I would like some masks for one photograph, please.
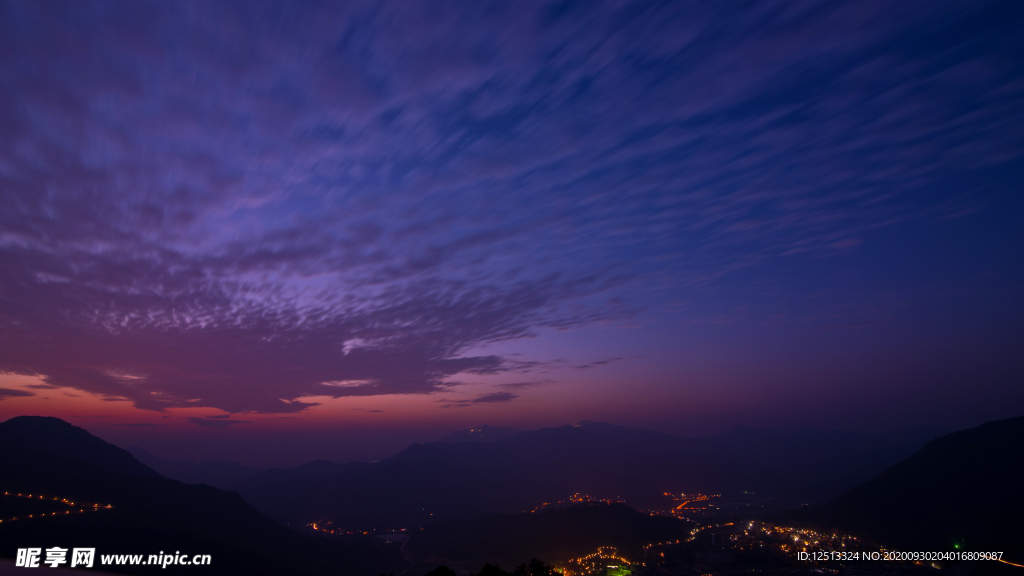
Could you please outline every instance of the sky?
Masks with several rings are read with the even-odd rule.
[[[59,416],[121,446],[138,445],[166,458],[229,459],[260,466],[293,465],[313,458],[368,459],[480,423],[531,430],[588,419],[694,436],[721,433],[737,426],[885,431],[920,425],[957,429],[1024,413],[1024,199],[1024,6],[1016,2],[946,1],[756,2],[92,2],[0,1],[0,419],[27,414]]]

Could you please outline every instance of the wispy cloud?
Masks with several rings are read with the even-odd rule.
[[[214,428],[225,428],[240,424],[248,424],[252,421],[242,420],[212,419],[196,417],[188,417],[187,420],[191,423],[201,427]]]
[[[34,394],[30,392],[23,390],[3,388],[0,388],[0,401],[7,398],[20,397],[25,397],[34,396]]]
[[[627,359],[628,358],[622,357],[613,357],[605,359],[574,366],[573,368],[581,370],[585,369],[589,369],[610,364],[616,362]]]
[[[494,393],[485,394],[473,399],[461,400],[448,400],[444,399],[437,401],[443,403],[441,408],[462,407],[467,407],[478,404],[502,403],[511,401],[518,397],[518,395],[510,392],[496,392]]]
[[[497,384],[497,387],[519,390],[528,388],[532,388],[542,386],[553,383],[555,381],[548,379],[544,380],[532,381],[517,382]]]
[[[985,16],[986,3],[870,2],[762,3],[744,12],[724,4],[494,3],[441,7],[419,3],[304,3],[222,2],[200,6],[177,4],[3,3],[0,26],[0,258],[0,371],[44,375],[48,382],[130,401],[140,408],[215,407],[230,412],[295,413],[314,405],[300,398],[436,393],[452,375],[543,371],[541,362],[464,354],[475,348],[551,329],[567,329],[627,318],[664,298],[718,282],[739,270],[800,255],[820,257],[851,248],[868,231],[922,215],[957,214],[974,206],[931,186],[953,171],[982,169],[1018,158],[1024,150],[1021,62],[1002,56],[1001,43],[1019,32],[1011,22],[989,22],[986,36],[975,37],[969,24]],[[199,426],[229,426],[241,421],[194,419]]]

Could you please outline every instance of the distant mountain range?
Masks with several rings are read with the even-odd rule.
[[[812,431],[759,431],[741,428],[719,436],[685,439],[646,430],[589,422],[516,434],[497,440],[416,444],[379,463],[312,462],[296,468],[260,472],[227,463],[170,463],[154,459],[158,464],[219,481],[238,473],[243,479],[236,484],[249,504],[235,493],[168,479],[121,449],[57,418],[19,417],[0,423],[0,489],[11,494],[0,498],[0,558],[13,558],[17,547],[96,547],[98,554],[153,554],[171,550],[212,555],[214,563],[209,569],[189,568],[210,574],[333,574],[426,573],[434,561],[520,563],[532,555],[557,561],[608,543],[629,551],[649,540],[667,539],[686,530],[686,522],[649,515],[620,504],[591,504],[530,514],[518,512],[581,491],[599,497],[620,496],[643,507],[643,500],[661,492],[755,490],[768,494],[838,494],[830,503],[805,507],[779,517],[780,522],[858,534],[906,550],[993,550],[1006,552],[1008,560],[1019,562],[1024,500],[1019,496],[1024,467],[1024,417],[1002,420],[928,441],[934,429],[875,435]],[[299,529],[308,522],[329,519],[340,529],[347,522],[368,530],[413,528],[405,549],[369,536],[345,536],[346,540],[306,537],[271,520],[257,509]],[[159,567],[104,567],[111,572],[150,573]],[[996,573],[1009,566],[980,562],[974,573]],[[84,503],[114,506],[78,514]]]
[[[511,428],[497,428],[485,425],[476,428],[457,431],[442,438],[439,442],[449,443],[472,442],[495,442],[513,436],[521,431]]]
[[[1016,417],[945,435],[930,442],[910,457],[890,467],[873,478],[845,492],[831,502],[784,515],[781,521],[862,535],[905,550],[945,550],[1004,551],[1011,562],[1024,563],[1024,434],[1024,417]],[[991,569],[995,563],[985,562]]]
[[[134,445],[126,450],[139,461],[165,477],[191,484],[207,484],[211,486],[222,488],[248,479],[257,476],[261,471],[257,469],[247,467],[235,462],[221,461],[206,461],[198,463],[189,460],[181,459],[170,461],[164,460]]]
[[[657,432],[585,421],[575,425],[516,433],[495,441],[438,442],[413,445],[392,457],[373,464],[317,461],[291,469],[272,469],[231,486],[261,511],[283,522],[300,525],[328,517],[349,524],[352,529],[412,528],[442,518],[527,510],[542,502],[559,500],[579,491],[601,498],[621,497],[634,506],[653,507],[664,492],[707,492],[752,491],[779,498],[823,501],[874,475],[916,451],[941,432],[934,429],[919,429],[887,434],[863,434],[815,431],[761,431],[739,428],[728,434],[703,438],[681,438]]]
[[[139,461],[163,476],[189,484],[206,484],[220,488],[226,488],[259,475],[263,471],[248,467],[236,462],[212,460],[197,462],[185,459],[165,460],[138,446],[132,446],[125,449]],[[442,438],[440,442],[449,443],[472,442],[493,442],[507,438],[521,431],[510,428],[497,428],[485,425],[476,428],[457,431]]]
[[[352,574],[374,574],[408,566],[394,553],[369,543],[345,543],[304,537],[275,523],[245,502],[238,494],[200,485],[189,485],[162,477],[127,453],[57,418],[17,417],[0,424],[0,489],[9,495],[0,497],[0,509],[6,512],[0,527],[0,557],[14,559],[17,547],[96,547],[96,554],[152,554],[177,552],[212,555],[210,567],[189,566],[189,571],[211,574],[336,574],[339,567]],[[96,567],[110,572],[141,573],[164,573],[159,566]],[[113,508],[92,509],[96,503]]]

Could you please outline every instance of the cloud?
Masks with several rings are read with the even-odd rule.
[[[555,382],[552,380],[541,380],[539,381],[531,381],[507,383],[497,384],[498,387],[513,389],[522,389],[541,386]]]
[[[519,396],[509,392],[497,392],[482,395],[476,398],[469,400],[449,400],[443,399],[437,401],[443,403],[441,408],[460,407],[467,407],[478,404],[485,403],[500,403],[512,401]]]
[[[18,397],[23,397],[34,396],[34,394],[30,392],[16,389],[0,388],[0,401],[7,398]]]
[[[586,369],[590,369],[599,366],[603,366],[608,364],[626,359],[625,357],[613,357],[606,359],[592,362],[580,365],[577,365],[572,368],[581,370]]]
[[[951,174],[1005,164],[1024,153],[1021,63],[1003,56],[1000,43],[1018,32],[1010,21],[977,42],[967,24],[983,5],[870,1],[800,5],[766,2],[749,11],[679,2],[639,9],[614,3],[495,3],[467,9],[404,3],[277,4],[225,1],[196,10],[183,5],[24,4],[0,22],[0,65],[0,287],[0,371],[44,375],[51,384],[130,401],[139,408],[212,407],[231,413],[297,413],[316,404],[307,398],[439,393],[452,375],[542,372],[548,363],[471,354],[470,350],[538,333],[619,321],[751,267],[851,250],[866,231],[925,215],[936,218],[973,209],[955,194],[934,188]]]
[[[251,421],[241,420],[228,420],[216,419],[214,420],[196,417],[188,417],[188,421],[201,427],[214,428],[225,428],[239,424],[246,424],[251,423]]]
[[[483,395],[471,401],[474,403],[498,403],[510,401],[518,397],[516,394],[505,392],[499,392],[495,393],[491,393]]]

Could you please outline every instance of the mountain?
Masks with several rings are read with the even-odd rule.
[[[689,538],[693,524],[665,516],[651,516],[619,503],[585,503],[571,506],[565,509],[530,513],[487,515],[471,520],[453,519],[439,522],[413,534],[405,548],[423,560],[425,567],[441,563],[451,566],[460,565],[471,570],[478,569],[486,561],[505,566],[513,566],[527,562],[532,558],[543,558],[552,562],[563,562],[593,553],[600,547],[615,546],[622,557],[635,562],[644,561],[644,546],[649,543]]]
[[[439,442],[449,443],[472,442],[493,442],[507,438],[519,433],[519,430],[508,428],[497,428],[485,425],[476,428],[457,431],[450,434],[442,438]]]
[[[877,435],[813,431],[758,431],[745,429],[707,438],[680,438],[658,432],[591,422],[574,425],[520,433],[492,442],[437,442],[412,445],[392,457],[373,464],[340,464],[321,461],[292,469],[273,469],[232,486],[257,508],[283,523],[302,524],[328,518],[346,524],[346,530],[415,528],[444,517],[520,512],[543,502],[562,500],[575,493],[587,493],[599,498],[621,498],[634,505],[650,509],[663,500],[663,492],[702,492],[754,491],[779,498],[828,499],[911,454],[936,435],[932,429]]]
[[[248,479],[258,475],[261,471],[235,462],[223,461],[206,461],[199,463],[182,459],[169,461],[161,459],[139,447],[133,446],[126,450],[139,461],[165,477],[191,484],[207,484],[211,486],[222,488]]]
[[[0,423],[0,486],[7,495],[0,496],[0,558],[14,558],[17,548],[40,547],[96,547],[97,568],[112,572],[133,573],[161,572],[158,566],[98,566],[102,554],[157,554],[162,553],[211,554],[211,567],[189,566],[190,571],[221,574],[329,574],[344,566],[350,574],[375,574],[405,565],[391,550],[360,542],[347,543],[305,537],[274,522],[245,502],[238,494],[202,485],[190,485],[164,478],[133,458],[129,453],[59,419],[22,416]]]
[[[1024,563],[1020,544],[1024,539],[1024,528],[1019,520],[1024,516],[1024,499],[1020,495],[1024,470],[1024,416],[987,423],[979,427],[946,435],[931,441],[916,453],[839,496],[827,504],[807,508],[791,515],[786,521],[862,535],[891,546],[906,550],[944,550],[1005,551],[1010,561]]]
[[[92,435],[82,428],[75,427],[60,419],[51,417],[35,417],[24,416],[12,418],[0,425],[0,436],[11,446],[16,446],[25,451],[47,453],[62,459],[85,461],[107,472],[125,476],[154,479],[162,477],[153,470],[140,462],[129,453]]]

